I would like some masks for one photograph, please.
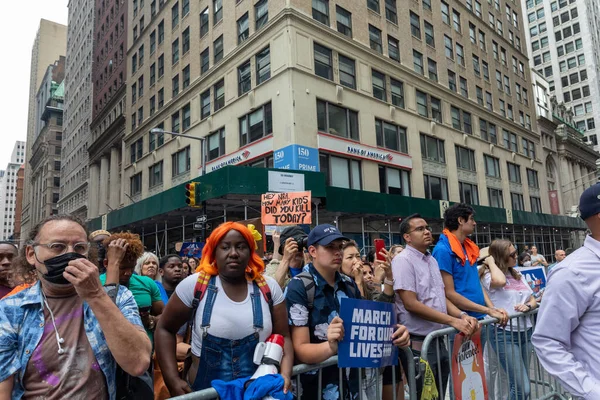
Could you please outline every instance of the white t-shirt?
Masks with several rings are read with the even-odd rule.
[[[482,283],[495,307],[505,309],[510,316],[514,315],[518,313],[514,308],[515,305],[526,303],[533,292],[523,276],[522,275],[520,280],[516,280],[511,274],[506,275],[506,285],[501,288],[491,288],[491,275],[488,270],[482,278]],[[530,317],[523,317],[521,318],[512,318],[504,329],[515,331],[522,331],[532,327]],[[512,329],[510,324],[512,320]]]
[[[542,262],[544,262],[546,261],[544,256],[540,254],[536,254],[538,255],[530,255],[532,266],[543,266]],[[538,264],[534,265],[535,262],[538,262]]]
[[[248,296],[241,302],[235,302],[228,297],[223,289],[220,278],[216,276],[215,284],[218,289],[210,321],[210,326],[207,331],[211,336],[232,340],[241,339],[253,333],[253,312],[251,298],[254,288],[252,282],[248,282]],[[198,307],[195,318],[192,335],[192,353],[200,358],[201,352],[203,331],[201,327],[204,307],[208,296],[206,292]],[[194,295],[194,289],[199,274],[195,273],[183,280],[176,288],[176,294],[186,306],[191,308]],[[260,341],[264,341],[272,334],[272,320],[268,304],[261,291],[260,296],[262,306],[263,322],[263,328],[259,333]],[[283,302],[284,298],[281,288],[273,278],[265,276],[266,280],[271,292],[274,307]]]

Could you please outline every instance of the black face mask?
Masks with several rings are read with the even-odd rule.
[[[63,273],[68,265],[70,261],[79,259],[86,258],[86,256],[74,252],[70,252],[49,259],[43,262],[47,269],[47,274],[42,274],[42,277],[47,281],[54,284],[70,284],[70,282],[64,278]]]

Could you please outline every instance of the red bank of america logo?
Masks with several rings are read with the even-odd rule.
[[[242,155],[245,158],[243,159],[247,159],[250,155],[251,154],[250,151],[247,150],[243,152]]]
[[[390,163],[393,159],[393,156],[392,155],[388,153],[386,156],[387,159]]]

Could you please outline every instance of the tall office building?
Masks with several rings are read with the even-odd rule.
[[[94,35],[94,1],[88,0],[83,1],[71,0],[68,5],[68,27],[66,60],[64,118],[63,125],[60,196],[58,205],[60,213],[73,215],[85,220],[87,216],[88,188],[88,144],[90,140],[90,124],[92,116],[92,58]]]
[[[576,0],[554,0],[550,1],[534,0],[522,0],[526,15],[524,20],[528,25],[525,33],[529,55],[530,66],[539,72],[549,83],[550,96],[556,96],[557,103],[563,103],[568,109],[568,114],[573,116],[575,126],[581,131],[585,131],[585,140],[593,144],[598,151],[598,134],[595,123],[600,121],[600,58],[598,51],[600,47],[600,7],[598,1]]]
[[[0,179],[0,240],[9,240],[12,236],[14,232],[15,217],[16,211],[16,201],[18,174],[20,168],[25,161],[26,151],[26,143],[22,141],[17,141],[14,146],[9,163],[4,171],[4,175]]]
[[[544,173],[531,93],[531,76],[526,60],[520,2],[509,1],[427,1],[402,5],[394,0],[345,1],[307,0],[242,2],[208,1],[145,1],[138,9],[134,0],[128,23],[130,34],[128,80],[126,153],[123,164],[122,192],[128,197],[126,204],[157,194],[198,175],[201,163],[199,142],[149,132],[156,127],[208,139],[207,172],[228,165],[274,166],[273,153],[293,143],[317,151],[318,166],[330,185],[362,190],[446,200],[539,212],[549,209],[546,181],[531,178]]]
[[[125,116],[127,61],[127,15],[128,3],[117,0],[96,0],[96,12],[94,32],[94,64],[92,73],[93,87],[93,106],[91,128],[91,138],[88,149],[90,182],[89,189],[88,218],[93,218],[105,213],[110,209],[118,209],[121,205],[121,188],[122,141],[125,134]]]
[[[34,137],[37,124],[38,111],[36,98],[40,85],[49,65],[52,65],[60,56],[65,54],[66,50],[67,34],[67,26],[43,19],[41,19],[39,28],[32,49],[29,95],[29,101],[27,135],[27,154],[32,155],[31,148],[35,139]],[[29,231],[32,227],[29,220],[30,206],[30,185],[26,183],[29,182],[31,171],[29,165],[29,159],[25,164],[24,178],[25,182],[23,196],[22,219],[22,235],[26,236]]]

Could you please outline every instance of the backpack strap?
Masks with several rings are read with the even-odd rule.
[[[199,272],[197,281],[194,288],[194,297],[192,303],[192,313],[188,323],[188,325],[191,329],[193,326],[198,307],[200,303],[206,292],[206,290],[212,276],[208,274],[203,270]]]
[[[295,276],[299,278],[302,282],[306,291],[308,308],[309,310],[313,308],[314,298],[315,297],[316,285],[312,276],[309,272],[305,271]]]
[[[273,306],[272,294],[265,278],[263,275],[259,275],[254,281],[257,285],[260,291],[267,302],[269,306],[271,310]]]

